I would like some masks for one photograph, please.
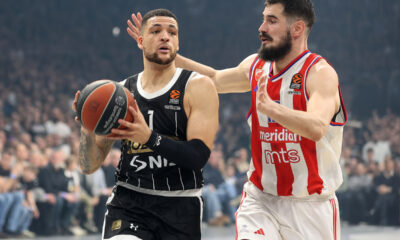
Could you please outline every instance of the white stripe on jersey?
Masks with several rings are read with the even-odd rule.
[[[168,177],[166,177],[166,181],[168,188],[169,192],[170,191],[170,187]]]
[[[161,190],[156,190],[141,188],[131,185],[131,184],[120,181],[119,180],[116,184],[117,186],[121,186],[134,191],[143,193],[151,195],[163,196],[168,197],[197,197],[201,196],[202,193],[202,189],[198,189],[180,190],[173,191]]]
[[[195,188],[197,188],[197,184],[195,171],[193,169],[192,173],[193,171],[194,178]]]
[[[180,179],[182,187],[182,190],[185,190],[183,182],[180,168],[178,168]]]

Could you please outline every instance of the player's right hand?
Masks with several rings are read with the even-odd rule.
[[[128,34],[137,42],[140,34],[142,20],[142,16],[140,12],[138,12],[135,16],[135,12],[131,15],[132,21],[130,20],[127,21],[127,26],[128,24],[127,30]],[[132,22],[133,20],[134,24]]]
[[[72,105],[72,109],[76,114],[77,110],[77,106],[76,108],[77,103],[80,93],[80,91],[78,90],[75,95],[74,101],[73,101]],[[75,120],[77,123],[81,122],[79,121],[77,116],[75,116]]]

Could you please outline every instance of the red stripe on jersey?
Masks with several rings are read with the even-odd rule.
[[[259,124],[257,110],[253,111],[251,121],[252,121],[251,138],[251,143],[252,161],[255,169],[251,175],[249,180],[257,187],[262,191],[264,189],[261,183],[262,169],[262,149],[261,144],[257,144],[259,140]],[[252,94],[252,98],[255,98],[256,94]],[[256,106],[252,106],[252,108],[256,109]],[[253,101],[255,104],[255,99]]]
[[[294,177],[291,166],[290,162],[285,162],[281,160],[282,161],[275,161],[275,165],[277,180],[277,192],[278,196],[291,196],[292,194],[293,187],[292,186],[294,181]],[[287,152],[286,145],[285,143],[271,143],[271,149],[272,149],[278,152]]]
[[[300,144],[308,170],[308,182],[307,189],[309,194],[311,195],[315,193],[321,194],[323,187],[323,181],[319,175],[318,170],[318,166],[316,148],[316,144],[314,141],[304,138],[303,138]]]
[[[254,75],[255,69],[262,67],[264,65],[264,61],[258,61],[259,59],[257,55],[254,60],[252,64],[251,65],[249,72],[249,80],[251,88],[252,91],[253,89],[253,82],[257,82],[258,81],[254,81]],[[247,120],[250,117],[253,109],[251,108],[253,107],[252,104],[246,117]],[[254,85],[257,86],[257,84]]]
[[[256,106],[256,90],[258,85],[257,83],[257,79],[254,79],[255,75],[253,70],[253,74],[251,77],[252,101],[250,112],[252,116],[251,121],[252,121],[251,126],[251,145],[252,161],[255,169],[251,175],[249,179],[252,183],[262,191],[263,191],[263,187],[261,183],[262,169],[262,149],[261,144],[257,144],[259,140],[259,123],[257,111]],[[260,60],[254,68],[262,68],[265,62]]]
[[[334,199],[330,199],[330,202],[332,206],[333,218],[333,234],[334,240],[337,240],[337,226],[338,228],[337,221],[337,214],[338,214],[335,200]]]

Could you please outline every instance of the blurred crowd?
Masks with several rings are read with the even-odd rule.
[[[264,1],[256,0],[243,1],[237,0],[230,1],[230,10],[226,11],[226,2],[206,0],[202,1],[187,0],[177,1],[104,1],[90,0],[82,2],[77,0],[65,1],[43,0],[39,5],[27,0],[0,0],[0,50],[0,168],[0,237],[20,235],[24,236],[96,233],[100,231],[105,210],[105,203],[114,183],[114,170],[120,155],[117,144],[99,171],[92,175],[82,175],[78,166],[79,126],[75,121],[71,106],[75,92],[89,82],[103,78],[120,80],[141,70],[141,53],[124,31],[113,35],[111,30],[116,27],[124,30],[126,21],[132,11],[146,11],[154,8],[165,7],[176,13],[180,21],[181,54],[219,68],[233,67],[259,47],[257,33]],[[385,4],[373,0],[333,1],[314,0],[317,13],[317,23],[310,36],[310,49],[325,56],[335,67],[339,75],[345,101],[350,117],[349,124],[345,127],[341,160],[344,182],[337,193],[343,222],[349,224],[399,225],[400,191],[400,103],[399,30],[393,22],[400,22],[400,1],[390,0]],[[220,127],[210,159],[204,170],[204,222],[214,226],[232,225],[250,160],[250,131],[245,118],[250,105],[250,96],[246,94],[220,95]],[[376,21],[371,23],[371,15]]]

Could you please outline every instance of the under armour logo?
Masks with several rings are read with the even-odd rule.
[[[130,229],[133,229],[134,231],[138,231],[137,230],[139,226],[137,225],[132,224],[134,223],[130,223]]]

